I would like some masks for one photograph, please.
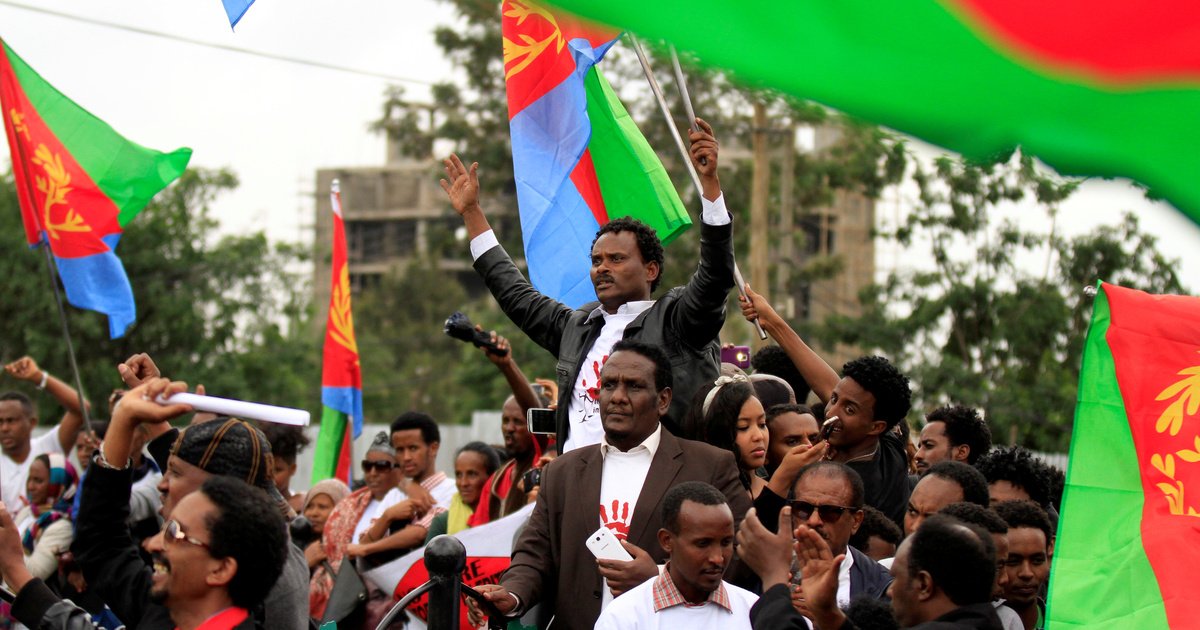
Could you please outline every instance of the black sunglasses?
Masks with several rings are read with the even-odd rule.
[[[364,460],[360,463],[364,472],[370,472],[373,470],[387,472],[398,466],[395,462],[389,461],[380,461]]]
[[[842,517],[848,511],[852,513],[860,510],[857,508],[835,505],[817,505],[806,501],[798,500],[788,502],[792,509],[792,519],[801,521],[809,519],[813,512],[817,512],[821,521],[825,523],[831,523],[836,521]]]

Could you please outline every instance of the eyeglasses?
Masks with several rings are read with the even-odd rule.
[[[196,546],[208,549],[210,547],[208,543],[203,542],[186,534],[183,530],[181,525],[175,519],[169,519],[164,525],[163,531],[165,541],[170,543],[181,542],[186,542]]]
[[[390,461],[380,461],[364,460],[360,463],[365,474],[374,470],[384,472],[390,471],[398,465],[394,462]]]
[[[816,505],[807,501],[797,500],[788,502],[792,509],[792,517],[794,521],[801,521],[808,520],[814,511],[818,513],[820,520],[825,523],[833,523],[840,519],[845,512],[857,512],[860,508],[855,508],[836,505]]]

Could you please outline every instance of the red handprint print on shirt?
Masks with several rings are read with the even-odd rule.
[[[626,540],[629,532],[630,510],[630,504],[614,499],[611,503],[611,514],[606,512],[605,505],[602,503],[599,510],[601,520],[603,525],[611,530],[618,540]]]
[[[592,361],[592,369],[595,379],[589,388],[586,376],[581,380],[586,392],[586,400],[593,402],[598,399],[600,372],[609,355],[605,355],[598,361]]]

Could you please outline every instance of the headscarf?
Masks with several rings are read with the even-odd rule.
[[[373,439],[369,447],[367,452],[380,452],[395,458],[396,451],[391,442],[390,434],[386,431],[380,431]]]
[[[78,475],[72,464],[60,453],[38,455],[36,459],[42,461],[49,469],[48,499],[52,505],[49,510],[44,511],[29,498],[30,507],[35,519],[22,538],[22,544],[28,553],[32,553],[40,534],[53,523],[64,518],[70,520],[73,502],[78,482]]]
[[[319,495],[323,494],[329,496],[335,506],[343,499],[350,494],[350,490],[345,483],[338,479],[326,479],[315,484],[309,489],[305,495],[303,503],[302,511],[306,511],[310,503]]]

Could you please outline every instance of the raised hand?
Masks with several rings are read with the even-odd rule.
[[[758,518],[754,508],[748,511],[739,528],[736,537],[738,557],[760,577],[764,590],[778,584],[787,582],[790,565],[792,538],[790,531],[791,523],[791,507],[783,507],[778,518],[778,528],[774,534],[766,528]]]
[[[480,210],[479,197],[478,163],[472,163],[468,169],[456,154],[451,154],[449,158],[442,160],[447,179],[441,179],[439,183],[447,195],[452,205],[459,214],[463,215],[472,210]]]
[[[690,156],[693,164],[701,180],[704,196],[711,201],[715,200],[721,193],[719,179],[717,172],[719,145],[713,134],[711,126],[702,119],[696,118],[694,130],[689,131],[689,139],[691,143]]]
[[[29,355],[15,361],[4,366],[5,372],[17,379],[35,383],[40,383],[43,374],[34,360]]]
[[[117,366],[118,371],[126,386],[132,389],[140,385],[149,379],[160,378],[162,374],[150,356],[145,353],[139,353],[130,357],[124,362]]]
[[[840,627],[843,616],[837,605],[838,574],[840,566],[845,558],[845,554],[833,555],[830,546],[819,533],[805,525],[800,525],[795,531],[795,549],[801,572],[805,603],[818,627]]]
[[[780,319],[778,315],[766,298],[752,290],[748,282],[745,286],[745,296],[739,296],[739,303],[744,317],[751,322],[758,321],[765,326],[769,323]]]
[[[133,424],[153,424],[167,421],[191,411],[191,406],[184,404],[161,404],[157,402],[158,397],[169,397],[174,394],[187,391],[187,384],[183,382],[173,382],[163,378],[150,378],[124,395],[113,412],[113,423],[119,422]]]

